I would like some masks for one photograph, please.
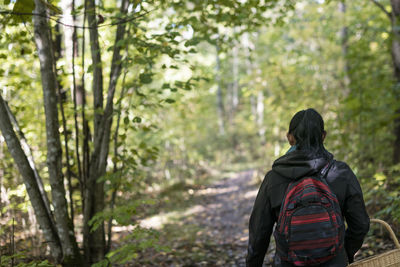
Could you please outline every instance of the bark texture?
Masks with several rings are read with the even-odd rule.
[[[89,221],[97,211],[101,210],[104,205],[104,191],[102,182],[100,186],[96,181],[100,174],[98,167],[99,165],[99,156],[103,135],[105,129],[100,126],[102,120],[103,102],[103,74],[101,56],[98,35],[98,30],[97,26],[95,2],[94,0],[87,0],[87,16],[89,27],[89,33],[91,53],[93,73],[93,80],[92,84],[94,115],[94,150],[90,162],[89,170],[84,193],[85,202],[84,211],[84,227],[83,231],[84,237],[84,243],[85,257],[88,263],[98,262],[104,258],[105,250],[105,238],[104,227],[102,224],[96,231],[90,232]],[[102,194],[101,198],[96,198],[94,194]],[[97,209],[94,208],[95,204]]]
[[[94,111],[95,109],[94,120],[94,129],[95,139],[100,137],[96,136],[100,133],[99,128],[102,116],[101,112],[103,109],[103,80],[102,65],[98,34],[96,15],[96,8],[94,0],[87,0],[87,15],[89,27],[90,27],[89,32],[91,52],[93,73],[93,84],[92,84]]]
[[[103,83],[101,62],[98,45],[98,35],[96,26],[90,30],[91,43],[92,63],[99,72],[94,73],[93,88],[93,93],[95,96],[95,109],[100,108],[102,112],[95,114],[94,150],[91,156],[89,175],[85,191],[84,225],[85,247],[85,252],[90,263],[97,262],[103,259],[106,250],[104,224],[103,224],[90,234],[88,222],[96,213],[101,212],[104,208],[104,182],[97,182],[98,179],[105,174],[106,170],[110,139],[113,113],[114,109],[113,102],[117,83],[121,73],[121,46],[116,44],[124,38],[126,30],[126,24],[122,23],[117,25],[113,56],[111,64],[110,79],[108,89],[106,105],[103,111],[103,97],[102,99]],[[91,10],[88,14],[88,19],[89,25],[96,25],[95,19],[94,2],[89,0],[89,9]],[[126,16],[129,4],[129,0],[122,0],[120,10]],[[100,82],[94,79],[100,79]]]
[[[65,196],[64,179],[62,171],[62,155],[59,128],[56,88],[56,76],[54,68],[54,56],[52,46],[52,41],[50,37],[50,28],[47,20],[45,16],[34,16],[34,36],[40,63],[41,79],[42,83],[46,122],[47,160],[52,196],[57,231],[59,235],[62,247],[63,255],[63,261],[65,265],[69,265],[69,263],[79,259],[79,252],[72,228],[72,224],[68,215],[67,204]],[[46,14],[46,9],[41,0],[35,0],[35,12],[39,14]]]
[[[13,129],[7,110],[5,101],[0,94],[0,129],[10,152],[22,176],[31,202],[34,209],[35,215],[48,245],[50,249],[51,256],[57,261],[60,262],[63,256],[61,244],[57,231],[44,201],[37,183],[34,171],[31,167],[28,159],[21,146],[21,144],[16,134]]]

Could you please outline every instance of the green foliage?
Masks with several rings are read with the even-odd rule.
[[[369,190],[365,191],[366,204],[376,217],[391,222],[398,224],[400,223],[400,185],[399,164],[395,165],[387,171],[375,174],[372,181],[368,181]]]
[[[168,210],[188,203],[191,198],[188,193],[175,198],[167,192],[199,184],[210,176],[216,169],[233,170],[251,167],[267,171],[273,160],[286,152],[289,147],[285,138],[290,118],[296,111],[313,106],[324,116],[328,133],[325,145],[335,155],[336,159],[346,161],[360,179],[372,215],[396,221],[400,221],[399,183],[398,168],[391,163],[394,113],[398,106],[398,100],[392,76],[390,49],[390,25],[384,14],[368,1],[346,1],[347,10],[345,15],[338,11],[338,1],[193,1],[135,1],[136,11],[126,15],[127,36],[114,44],[115,26],[108,25],[121,22],[121,15],[115,1],[100,1],[96,7],[105,21],[99,28],[105,86],[109,83],[111,58],[114,48],[122,48],[122,76],[117,85],[107,173],[97,181],[104,182],[106,208],[94,216],[90,222],[92,232],[109,220],[115,226],[133,225],[136,229],[117,249],[107,255],[107,259],[94,266],[107,266],[111,263],[122,264],[135,258],[141,251],[153,247],[158,249],[156,233],[137,227],[139,218],[156,212],[160,205]],[[32,25],[19,23],[31,21],[31,16],[6,15],[0,14],[0,87],[3,97],[7,99],[32,149],[37,167],[48,191],[49,187],[46,159],[46,131],[41,89],[40,68],[34,46]],[[93,129],[93,116],[105,112],[102,108],[78,105],[78,134],[75,133],[74,109],[71,92],[72,81],[69,65],[72,61],[63,54],[57,63],[60,85],[65,93],[66,132],[72,173],[73,200],[77,214],[82,211],[82,201],[79,189],[77,151],[75,141],[82,142],[84,129],[81,114],[85,112],[88,127]],[[9,153],[4,149],[0,153],[1,183],[11,203],[0,211],[8,216],[1,222],[9,225],[15,211],[28,216],[27,198],[22,186],[22,180]],[[79,88],[85,88],[86,103],[93,103],[91,88],[93,68],[88,50],[83,59],[79,50],[79,57],[75,58],[76,81]],[[32,13],[35,3],[31,0],[16,0],[12,11],[19,13]],[[52,17],[58,19],[59,12],[56,4],[43,1]],[[219,115],[217,100],[218,87],[222,90],[223,113]],[[73,13],[82,20],[84,5],[79,5]],[[348,40],[342,40],[339,33],[347,26]],[[185,234],[189,235],[199,230],[188,227]],[[234,88],[237,88],[238,104],[234,104]],[[83,32],[79,28],[78,40],[81,45]],[[86,69],[85,79],[81,85],[80,77]],[[219,132],[221,120],[224,126],[224,133]],[[66,161],[64,153],[63,166],[66,174]],[[54,33],[55,20],[50,20]],[[94,144],[89,142],[90,153]],[[193,257],[203,258],[194,252]],[[13,5],[8,0],[5,5]]]
[[[120,241],[124,244],[118,248],[110,252],[106,255],[106,259],[102,261],[92,265],[92,267],[98,267],[109,266],[109,264],[123,264],[128,262],[138,257],[138,253],[144,250],[151,248],[155,250],[155,251],[168,250],[167,248],[162,246],[158,245],[159,232],[152,230],[147,229],[137,226],[126,236]]]
[[[104,221],[108,221],[110,219],[114,219],[118,225],[131,225],[134,223],[133,218],[136,214],[139,207],[146,205],[146,206],[155,204],[155,200],[151,199],[139,199],[141,200],[132,201],[118,206],[112,210],[111,209],[107,209],[103,211],[98,213],[88,222],[91,227],[91,231],[95,231]]]
[[[24,22],[30,21],[32,18],[32,16],[30,15],[26,15],[32,13],[35,8],[35,4],[33,0],[17,0],[14,5],[13,10],[14,14],[15,12],[17,14],[13,16],[17,21]]]
[[[39,260],[27,261],[28,258],[26,253],[22,253],[15,254],[11,256],[2,255],[0,261],[0,266],[5,267],[11,266],[20,267],[54,267],[54,265],[50,263],[46,260],[43,261]]]

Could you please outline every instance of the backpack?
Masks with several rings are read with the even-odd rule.
[[[331,165],[333,161],[330,161],[317,176],[306,176],[289,184],[284,196],[274,234],[276,245],[276,251],[281,260],[288,262],[296,266],[308,266],[319,265],[324,263],[335,257],[342,248],[344,243],[344,224],[339,203],[337,197],[331,190],[324,177]]]

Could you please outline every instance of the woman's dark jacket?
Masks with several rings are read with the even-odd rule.
[[[246,261],[248,266],[262,266],[263,260],[269,245],[274,225],[277,220],[284,194],[289,183],[307,175],[313,175],[318,174],[321,170],[333,156],[328,159],[321,156],[314,156],[309,152],[300,150],[296,150],[285,155],[276,160],[273,165],[271,170],[266,175],[259,190],[252,212],[249,223],[249,236],[248,253]],[[326,179],[331,189],[336,195],[339,201],[342,213],[347,223],[347,227],[345,235],[345,250],[328,263],[322,266],[346,266],[346,253],[349,263],[353,261],[354,255],[362,245],[365,236],[369,229],[369,218],[366,211],[361,188],[356,177],[350,168],[346,163],[334,160],[327,174]],[[275,256],[275,262],[276,266],[287,266],[283,263],[278,263]]]

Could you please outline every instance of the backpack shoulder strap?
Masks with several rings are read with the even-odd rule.
[[[326,177],[331,167],[335,161],[336,160],[332,159],[328,161],[328,162],[322,169],[319,173],[319,175],[318,175],[320,179],[326,182]]]

